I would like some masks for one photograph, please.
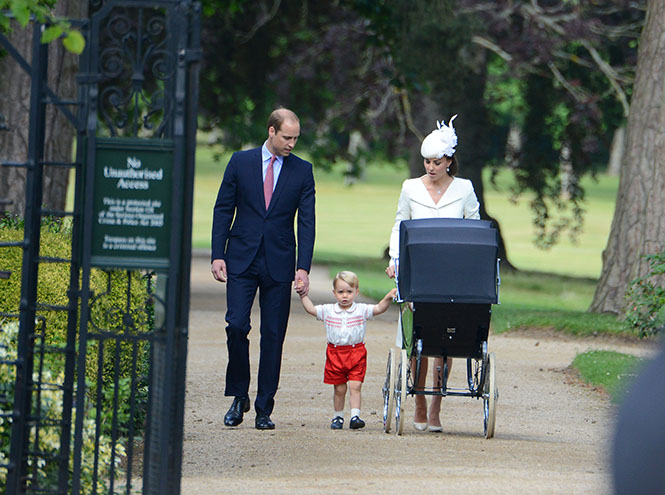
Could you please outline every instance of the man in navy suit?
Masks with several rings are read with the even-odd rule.
[[[261,320],[260,357],[258,375],[258,390],[254,405],[256,413],[255,428],[260,429],[274,429],[275,425],[270,418],[279,381],[283,345],[290,310],[291,284],[295,281],[295,289],[300,294],[307,294],[315,233],[315,186],[311,164],[292,154],[300,133],[300,124],[297,115],[284,107],[271,112],[268,122],[268,137],[262,147],[234,153],[227,166],[214,208],[212,236],[212,274],[216,280],[227,283],[227,343],[229,359],[227,368],[225,395],[235,398],[224,419],[225,426],[238,426],[251,405],[248,394],[250,379],[249,350],[250,312],[258,289]],[[294,224],[297,212],[297,258]]]

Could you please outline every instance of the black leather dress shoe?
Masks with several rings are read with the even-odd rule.
[[[248,397],[235,397],[233,402],[231,406],[226,414],[224,418],[224,422],[225,426],[236,426],[242,423],[243,419],[243,414],[249,411],[250,407],[250,402]]]
[[[261,413],[257,413],[255,424],[255,428],[261,430],[270,430],[275,429],[275,424],[271,420],[268,414]]]

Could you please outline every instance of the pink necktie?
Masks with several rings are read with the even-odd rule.
[[[271,156],[271,158],[267,169],[265,178],[264,183],[264,193],[266,210],[268,209],[271,199],[273,192],[274,175],[273,168],[274,161],[276,160],[276,156]]]

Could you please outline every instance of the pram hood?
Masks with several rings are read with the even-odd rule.
[[[400,297],[404,300],[415,302],[447,302],[496,304],[498,300],[497,289],[497,281],[498,233],[490,221],[470,219],[444,218],[402,220],[400,227],[400,253],[398,269],[398,286]]]

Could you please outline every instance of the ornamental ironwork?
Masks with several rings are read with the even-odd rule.
[[[176,70],[176,59],[170,45],[167,14],[164,8],[140,7],[114,7],[99,22],[98,39],[92,41],[100,44],[96,69],[100,77],[98,103],[100,135],[163,138],[168,135],[168,128],[173,115],[174,107],[170,90]]]

